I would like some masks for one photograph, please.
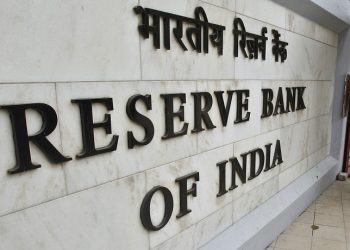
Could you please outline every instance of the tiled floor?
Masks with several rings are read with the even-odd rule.
[[[309,250],[307,249],[328,250],[350,250],[350,178],[346,181],[337,181],[330,186],[327,190],[320,195],[318,199],[297,218],[267,249],[270,250],[275,249],[277,250],[282,249]]]

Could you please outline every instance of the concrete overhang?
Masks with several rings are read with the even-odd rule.
[[[339,33],[347,29],[350,25],[350,0],[271,0],[313,21],[337,33]]]

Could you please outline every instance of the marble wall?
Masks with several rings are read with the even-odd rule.
[[[57,111],[59,122],[56,129],[47,138],[61,152],[74,158],[81,151],[82,143],[79,107],[71,103],[71,99],[113,97],[114,110],[110,111],[112,122],[112,133],[119,135],[118,149],[114,152],[58,164],[51,163],[37,147],[31,145],[32,160],[41,164],[42,168],[13,175],[6,173],[16,163],[10,117],[5,110],[0,109],[0,240],[0,249],[197,249],[271,197],[328,156],[330,147],[331,117],[335,63],[337,51],[337,34],[268,0],[183,0],[171,1],[155,0],[47,1],[18,1],[2,0],[0,4],[0,63],[0,105],[31,103],[47,103]],[[210,22],[226,26],[224,34],[224,53],[220,57],[212,46],[208,54],[191,51],[184,52],[171,37],[171,50],[153,48],[152,39],[143,39],[138,32],[139,17],[132,10],[139,5],[193,18],[194,7],[203,6]],[[186,93],[187,101],[184,107],[186,122],[193,128],[194,104],[190,93],[204,91],[211,92],[231,89],[250,89],[249,110],[252,116],[248,122],[233,125],[235,110],[229,117],[227,127],[222,126],[218,107],[214,104],[209,114],[217,128],[168,140],[160,139],[164,132],[164,102],[159,95],[165,93]],[[275,143],[280,139],[284,163],[220,197],[216,197],[219,177],[216,163],[269,143]],[[259,33],[263,26],[268,28],[268,41],[272,40],[271,29],[276,29],[282,34],[280,39],[288,42],[288,57],[284,63],[275,62],[271,50],[271,43],[267,42],[266,61],[233,57],[233,21],[234,17],[241,17],[248,32]],[[156,233],[143,229],[139,216],[142,199],[151,188],[158,185],[168,187],[174,198],[174,211],[167,225]],[[299,87],[306,86],[304,97],[306,109],[261,119],[261,88],[271,88],[277,93],[278,87]],[[126,132],[130,130],[142,138],[143,130],[126,116],[125,105],[129,97],[135,94],[150,94],[152,98],[152,111],[139,107],[153,122],[155,129],[154,140],[147,146],[128,149]],[[197,197],[188,196],[191,213],[178,219],[179,195],[175,179],[195,171],[200,172],[200,180],[197,184]],[[29,134],[35,133],[41,126],[40,114],[28,109],[26,113]],[[151,206],[154,219],[160,221],[164,208],[161,196],[155,196]],[[112,138],[102,130],[95,130],[96,146],[106,145]],[[102,120],[106,110],[104,106],[95,105],[96,122]],[[177,120],[176,126],[180,128],[182,124]]]

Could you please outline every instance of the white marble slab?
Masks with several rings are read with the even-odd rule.
[[[303,95],[303,99],[306,107],[306,109],[300,110],[296,110],[293,112],[275,115],[271,115],[270,117],[264,118],[261,119],[261,133],[288,126],[306,120],[309,108],[309,97],[308,93],[312,93],[310,87],[310,82],[304,81],[268,81],[264,80],[262,83],[262,88],[267,88],[272,89],[274,94],[273,104],[275,108],[276,100],[279,88],[280,87],[282,88],[283,98],[285,106],[287,102],[287,93],[286,88],[301,87],[306,87]]]
[[[66,164],[64,170],[66,174],[68,193],[74,192],[151,168],[185,157],[196,154],[197,148],[196,135],[190,132],[192,125],[190,124],[187,135],[166,140],[161,139],[165,132],[164,107],[164,102],[159,94],[182,93],[187,93],[187,100],[184,106],[185,122],[192,123],[193,116],[193,105],[190,93],[195,91],[196,87],[195,82],[143,82],[89,83],[70,83],[57,85],[58,101],[63,147],[64,153],[75,157],[82,150],[81,125],[78,105],[70,103],[72,99],[87,98],[99,98],[108,97],[113,98],[114,110],[107,113],[111,115],[112,133],[119,136],[117,151],[115,151],[82,159],[77,159]],[[127,131],[133,131],[140,141],[144,136],[144,129],[129,120],[125,111],[128,98],[135,94],[151,94],[152,102],[152,110],[148,111],[140,102],[137,108],[140,112],[152,120],[155,132],[153,140],[147,145],[128,149],[127,140]],[[105,146],[110,142],[112,135],[106,135],[103,130],[96,130],[95,135],[97,147]],[[102,105],[95,105],[94,121],[101,121],[107,111]],[[174,122],[176,129],[182,129],[183,123],[176,118]],[[180,106],[178,98],[174,103],[174,109],[178,110]]]
[[[237,13],[242,14],[267,23],[283,28],[285,28],[285,21],[286,9],[282,6],[281,6],[270,0],[236,0],[236,9]]]
[[[200,0],[199,3],[201,3],[203,2],[217,6],[228,9],[228,10],[235,11],[236,0]]]
[[[192,18],[194,17],[194,9],[198,6],[200,6],[199,0],[183,0],[173,1],[151,0],[139,0],[139,5],[145,8],[150,8],[174,14],[186,16]],[[208,19],[210,22],[210,17],[207,12]],[[204,6],[202,6],[205,10],[206,10]]]
[[[0,2],[0,12],[2,17],[0,23],[1,38],[0,43],[0,56],[1,60],[0,77],[0,82],[34,82],[123,80],[140,79],[140,63],[138,25],[138,19],[132,8],[137,5],[138,0],[116,0],[88,1],[84,0],[70,1],[51,1],[49,5],[46,0],[40,0],[32,2],[21,0],[15,4],[10,0]]]
[[[217,7],[213,5],[204,3],[199,4],[197,1],[190,1],[184,0],[171,2],[158,0],[141,0],[139,5],[187,17],[194,18],[194,11],[197,6],[203,7],[206,13],[209,22],[220,25],[225,26],[223,45],[223,55],[219,56],[217,52],[217,48],[212,46],[209,41],[209,53],[199,53],[193,50],[188,42],[185,33],[182,40],[189,51],[184,51],[178,44],[172,34],[170,37],[171,49],[167,51],[163,46],[158,50],[154,48],[152,39],[141,39],[141,52],[142,74],[142,79],[147,80],[181,80],[214,79],[234,79],[234,62],[232,40],[232,32],[234,13],[225,9]],[[177,25],[171,21],[171,29]],[[184,23],[184,31],[186,26]]]
[[[333,99],[333,83],[328,81],[324,82],[321,82],[315,81],[310,83],[308,86],[309,90],[306,94],[308,94],[308,98],[309,102],[307,106],[308,114],[308,118],[311,118],[326,114],[330,112],[331,112],[332,103]]]
[[[305,159],[297,163],[279,174],[278,179],[279,177],[279,190],[281,190],[292,182],[308,170],[308,161],[305,157]]]
[[[231,225],[232,225],[232,204],[230,203],[202,220],[196,224],[184,230],[180,233],[154,248],[152,250],[164,250],[166,249],[173,250],[180,249],[178,250],[189,249],[197,249]]]
[[[291,31],[313,39],[315,38],[316,28],[317,24],[314,22],[290,10],[286,10],[286,29]]]
[[[325,44],[288,31],[287,30],[285,40],[289,43],[288,48],[288,57],[285,62],[285,66],[287,70],[285,72],[285,77],[290,79],[301,80],[334,80],[334,74],[336,58],[336,48],[330,46]]]
[[[0,250],[14,249],[18,250],[35,249],[39,250],[50,249],[85,249],[89,250],[102,249],[149,249],[148,238],[147,231],[142,227],[139,216],[139,206],[145,193],[145,174],[140,174],[109,183],[104,185],[68,196],[0,218],[0,225],[1,239]]]
[[[277,139],[281,140],[281,131],[279,130],[275,130],[268,133],[261,134],[261,135],[244,140],[234,143],[234,155],[239,161],[242,165],[242,160],[240,156],[242,153],[246,153],[256,148],[261,148],[265,153],[265,145],[270,143],[274,144],[271,147],[271,152],[272,156],[269,158],[272,160],[275,147]],[[259,176],[258,176],[252,180],[248,180],[250,173],[250,157],[247,157],[246,172],[247,180],[245,184],[243,184],[237,175],[236,180],[237,188],[233,190],[233,200],[236,200],[240,197],[246,194],[263,183],[272,181],[270,180],[279,173],[280,169],[284,164],[283,163],[268,171],[262,171]],[[281,141],[282,159],[284,156],[282,141]]]
[[[150,233],[150,246],[154,247],[166,241],[188,227],[198,222],[214,212],[228,204],[232,201],[232,194],[231,192],[219,197],[216,196],[219,190],[219,172],[216,164],[221,161],[227,160],[232,157],[233,149],[232,145],[228,145],[223,147],[180,160],[160,167],[146,171],[147,181],[147,191],[158,185],[167,187],[172,192],[174,203],[174,208],[173,213],[167,225],[159,231]],[[175,218],[179,211],[179,185],[175,181],[176,178],[195,172],[199,171],[199,181],[196,182],[197,188],[197,197],[188,196],[188,207],[193,211],[188,214],[180,218]],[[160,195],[153,198],[151,206],[151,214],[156,222],[162,220],[159,217],[164,208],[163,196]],[[229,179],[230,175],[226,174],[227,189],[230,184]],[[188,180],[188,187],[190,187],[195,180],[192,178]]]
[[[253,210],[263,203],[272,196],[278,192],[278,177],[276,176],[269,181],[264,183],[252,190],[233,202],[233,219],[234,223],[244,216],[246,215]]]
[[[194,241],[195,227],[194,225],[190,227],[186,229],[185,229],[176,235],[172,237],[168,240],[155,247],[151,248],[153,250],[181,250],[185,249],[192,250],[196,249],[195,246]]]
[[[221,209],[215,212],[204,219],[195,225],[195,232],[194,236],[195,244],[195,248],[197,249],[223,231],[233,223],[232,212],[233,214],[233,209],[232,202]]]
[[[329,155],[329,145],[331,144],[329,144],[325,146],[316,151],[308,156],[307,160],[308,168],[309,169],[313,168],[315,166]]]
[[[214,129],[204,131],[198,134],[198,150],[201,152],[240,140],[248,138],[259,134],[260,130],[260,110],[259,108],[262,102],[261,97],[261,81],[197,81],[197,90],[211,93],[213,97],[213,105],[210,114],[213,124],[217,127]],[[217,100],[214,94],[214,91],[225,91],[223,96],[225,105],[226,105],[228,96],[226,92],[228,90],[249,90],[248,105],[248,112],[250,112],[250,117],[249,121],[234,124],[234,120],[236,119],[237,109],[237,97],[236,93],[233,93],[231,106],[227,124],[224,128],[222,123],[219,109],[217,104]],[[243,112],[243,118],[247,113]]]
[[[281,171],[285,170],[303,159],[307,157],[308,149],[307,147],[308,143],[308,125],[309,125],[307,121],[299,123],[281,129],[281,146],[284,164],[281,168]]]
[[[308,144],[307,149],[308,155],[310,155],[321,148],[327,145],[330,131],[330,128],[329,115],[325,115],[309,120],[308,129]]]
[[[1,138],[0,149],[1,154],[0,161],[0,181],[1,185],[0,192],[0,216],[9,213],[35,205],[62,196],[66,194],[64,173],[60,164],[52,164],[46,157],[34,144],[30,143],[31,158],[33,163],[41,164],[41,168],[12,175],[7,174],[7,170],[13,168],[16,164],[14,143],[10,117],[6,110],[0,108],[0,134]],[[40,103],[45,103],[49,105],[57,111],[55,87],[54,84],[46,84],[0,84],[0,106],[17,104]],[[32,135],[38,132],[42,125],[42,118],[38,112],[31,110],[27,110],[26,113],[28,134]],[[59,124],[54,131],[47,137],[52,144],[60,151],[62,152],[59,130]]]
[[[325,28],[324,27],[320,25],[316,25],[315,39],[319,41],[323,42],[332,46],[337,47],[338,43],[338,35],[334,32]]]
[[[268,31],[265,36],[269,39],[266,42],[266,60],[262,60],[260,52],[258,59],[251,59],[245,58],[239,46],[238,48],[238,57],[235,57],[235,79],[264,79],[268,80],[275,79],[290,79],[286,75],[285,71],[287,70],[286,63],[275,62],[275,57],[272,53],[272,42],[273,36],[271,32],[275,28],[281,35],[280,40],[285,41],[285,30],[276,26],[274,26],[240,14],[238,14],[235,16],[241,18],[245,26],[246,31],[252,33],[260,35],[262,27],[266,27]],[[233,37],[231,43],[234,44]],[[289,57],[290,50],[288,50],[288,55]],[[286,59],[288,62],[289,58]]]
[[[337,47],[338,38],[337,34],[310,20],[290,10],[286,10],[286,29],[302,35],[316,40],[334,47]]]

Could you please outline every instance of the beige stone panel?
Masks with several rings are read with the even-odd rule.
[[[145,174],[140,174],[118,180],[90,189],[49,202],[6,216],[0,218],[1,250],[15,249],[17,250],[76,249],[96,250],[97,249],[149,249],[148,237],[148,233],[142,226],[139,215],[139,210],[145,191]]]
[[[80,81],[132,80],[141,79],[138,25],[138,19],[132,9],[137,5],[138,0],[115,0],[89,1],[85,0],[65,1],[56,0],[48,2],[44,0],[32,1],[18,1],[14,4],[12,0],[6,0],[0,2],[0,32],[2,36],[0,43],[0,82],[47,82]]]
[[[66,164],[64,169],[66,173],[68,192],[74,192],[106,182],[162,165],[169,162],[196,154],[197,150],[197,142],[196,135],[190,132],[191,124],[187,135],[165,140],[161,138],[165,133],[165,102],[159,95],[164,94],[185,93],[187,102],[183,104],[185,120],[181,122],[178,118],[174,119],[175,131],[179,131],[184,126],[185,122],[192,123],[194,109],[190,93],[196,90],[196,82],[146,82],[81,83],[57,84],[60,122],[63,144],[63,152],[74,157],[82,151],[82,132],[79,105],[71,103],[71,99],[92,98],[113,98],[113,111],[108,111],[103,104],[93,104],[93,116],[94,122],[104,121],[104,114],[110,114],[111,118],[112,134],[118,136],[118,145],[115,151],[75,160]],[[151,96],[152,109],[148,110],[143,102],[139,101],[135,107],[138,111],[152,121],[154,128],[154,137],[149,144],[128,149],[128,143],[127,132],[131,130],[138,141],[144,140],[145,132],[143,128],[128,118],[126,110],[127,101],[132,96],[137,94]],[[107,133],[102,129],[94,129],[94,135],[96,147],[107,146],[110,142],[113,135]],[[174,99],[174,111],[180,109],[181,103],[179,98]]]
[[[232,144],[222,147],[164,165],[160,167],[154,168],[146,172],[147,180],[147,190],[151,190],[154,187],[159,185],[168,188],[172,194],[174,203],[174,207],[172,215],[167,225],[162,230],[150,233],[150,246],[154,247],[168,240],[185,229],[197,223],[211,214],[232,202],[232,192],[228,192],[220,197],[216,197],[219,191],[219,171],[216,163],[232,158],[233,148]],[[175,217],[180,213],[180,196],[179,183],[175,181],[178,178],[187,175],[199,172],[199,181],[195,181],[194,177],[189,178],[186,185],[190,189],[195,182],[197,192],[197,196],[187,195],[187,204],[191,212],[179,218]],[[151,214],[153,223],[159,223],[164,210],[164,200],[162,194],[155,194],[151,204]],[[226,184],[228,189],[230,182],[230,175],[226,174]]]
[[[182,41],[188,50],[184,51],[180,46],[171,32],[170,38],[171,50],[164,49],[162,38],[161,41],[161,49],[154,49],[152,38],[148,39],[141,38],[140,42],[141,46],[142,79],[147,80],[177,80],[220,79],[234,79],[234,64],[232,40],[232,32],[234,12],[209,4],[185,0],[178,1],[146,0],[140,0],[141,6],[192,18],[194,18],[194,12],[196,7],[200,5],[205,11],[209,22],[226,27],[223,33],[223,55],[218,55],[218,51],[216,46],[215,48],[209,40],[209,53],[199,53],[192,48],[186,36],[186,29],[192,25],[186,22],[183,23],[183,34]],[[170,32],[176,25],[176,21],[170,20]],[[212,34],[212,29],[209,29],[209,34]]]
[[[35,205],[66,195],[65,176],[61,164],[52,163],[39,148],[30,142],[30,147],[31,159],[33,163],[41,165],[41,168],[10,175],[7,171],[16,166],[15,144],[12,126],[9,113],[3,108],[0,111],[0,134],[1,138],[0,149],[1,154],[0,161],[0,181],[1,185],[0,192],[0,216],[6,214]],[[50,106],[57,112],[56,96],[55,85],[46,83],[44,84],[0,84],[0,106],[20,104],[40,103],[44,103]],[[27,131],[29,135],[33,135],[37,133],[43,125],[43,119],[38,111],[27,109],[26,114]],[[55,148],[62,153],[62,149],[60,137],[60,126],[58,123],[56,129],[46,137]]]

